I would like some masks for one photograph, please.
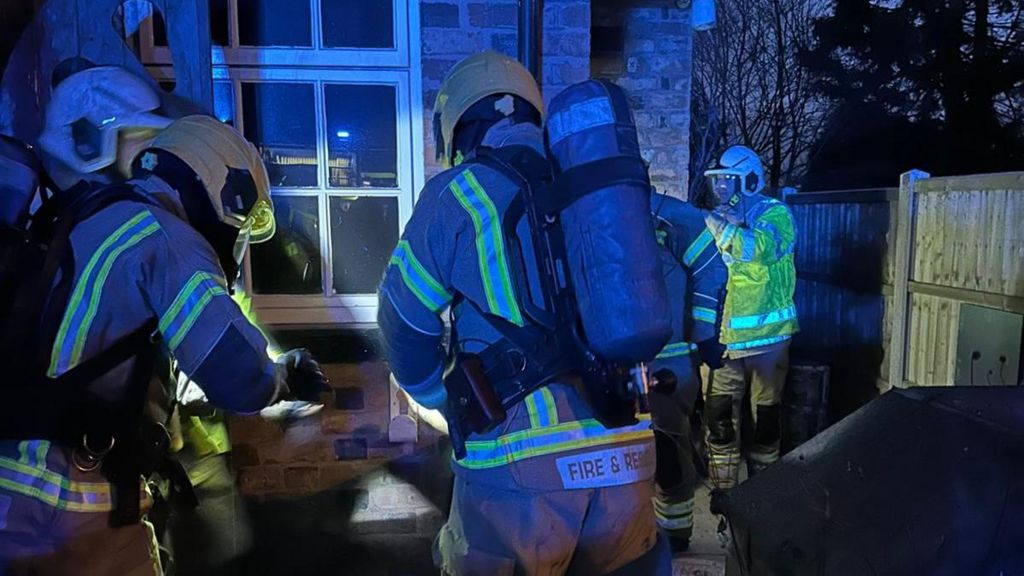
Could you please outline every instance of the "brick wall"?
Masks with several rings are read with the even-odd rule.
[[[591,64],[594,76],[613,80],[630,92],[642,150],[646,159],[651,163],[650,173],[654,184],[659,190],[684,198],[688,183],[692,34],[689,8],[678,8],[674,0],[593,0],[593,26],[612,37],[611,48],[594,54]]]
[[[518,2],[514,0],[434,0],[421,2],[424,131],[425,137],[425,174],[428,179],[441,170],[435,160],[435,149],[432,125],[432,111],[437,92],[446,73],[456,62],[473,53],[491,49],[517,57]],[[544,13],[543,66],[542,91],[548,101],[564,87],[589,78],[590,69],[590,0],[546,0]]]

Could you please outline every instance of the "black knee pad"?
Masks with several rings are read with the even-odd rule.
[[[732,443],[736,437],[733,422],[733,397],[726,395],[712,395],[707,400],[705,406],[705,414],[709,431],[709,441],[714,444],[723,445]]]
[[[656,483],[664,489],[672,489],[681,484],[683,480],[679,450],[676,443],[680,440],[662,432],[655,430],[656,464],[655,475]]]
[[[763,446],[771,445],[780,440],[780,425],[781,421],[779,404],[765,406],[757,406],[757,417],[754,435],[754,440],[756,444]]]

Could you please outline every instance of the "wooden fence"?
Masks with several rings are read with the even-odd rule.
[[[1008,173],[973,176],[930,178],[920,171],[903,175],[899,192],[896,242],[894,258],[896,263],[891,315],[893,328],[890,341],[891,358],[888,381],[893,387],[953,384],[956,371],[957,341],[961,304],[975,304],[1006,311],[1024,314],[1024,173]]]

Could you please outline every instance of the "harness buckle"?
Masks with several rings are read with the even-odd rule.
[[[102,463],[103,458],[112,450],[115,444],[115,440],[114,435],[110,437],[109,443],[104,449],[94,450],[89,444],[88,433],[83,434],[81,445],[74,448],[72,452],[72,462],[77,469],[82,472],[92,472],[99,468]]]

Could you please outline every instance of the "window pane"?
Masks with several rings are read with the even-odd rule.
[[[329,166],[329,187],[361,188],[365,187],[382,188],[397,187],[397,142],[396,91],[394,86],[376,85],[325,85]]]
[[[314,93],[312,84],[258,83],[242,83],[242,95],[244,135],[259,148],[267,169],[271,184],[276,187],[310,187],[318,185],[318,177]]]
[[[323,32],[323,46],[330,48],[394,48],[394,15],[393,0],[321,0],[321,13]]]
[[[248,46],[282,46],[311,47],[311,9],[309,0],[245,0],[239,2],[238,12],[240,45]]]
[[[218,120],[233,126],[235,125],[235,106],[231,82],[215,82],[213,86],[214,90],[214,113]]]
[[[210,12],[210,22],[211,44],[217,46],[228,46],[228,0],[209,0]],[[154,19],[153,27],[154,43],[155,46],[168,46],[166,27],[162,17],[159,16],[159,12],[154,11],[158,15]]]
[[[397,198],[370,198],[330,197],[331,238],[333,254],[332,259],[334,292],[340,294],[371,294],[376,292],[391,254],[398,242],[399,228]]]
[[[322,284],[318,200],[314,197],[289,197],[277,196],[273,198],[277,228],[275,235],[267,242],[251,246],[252,275],[254,292],[261,294],[322,294]]]

